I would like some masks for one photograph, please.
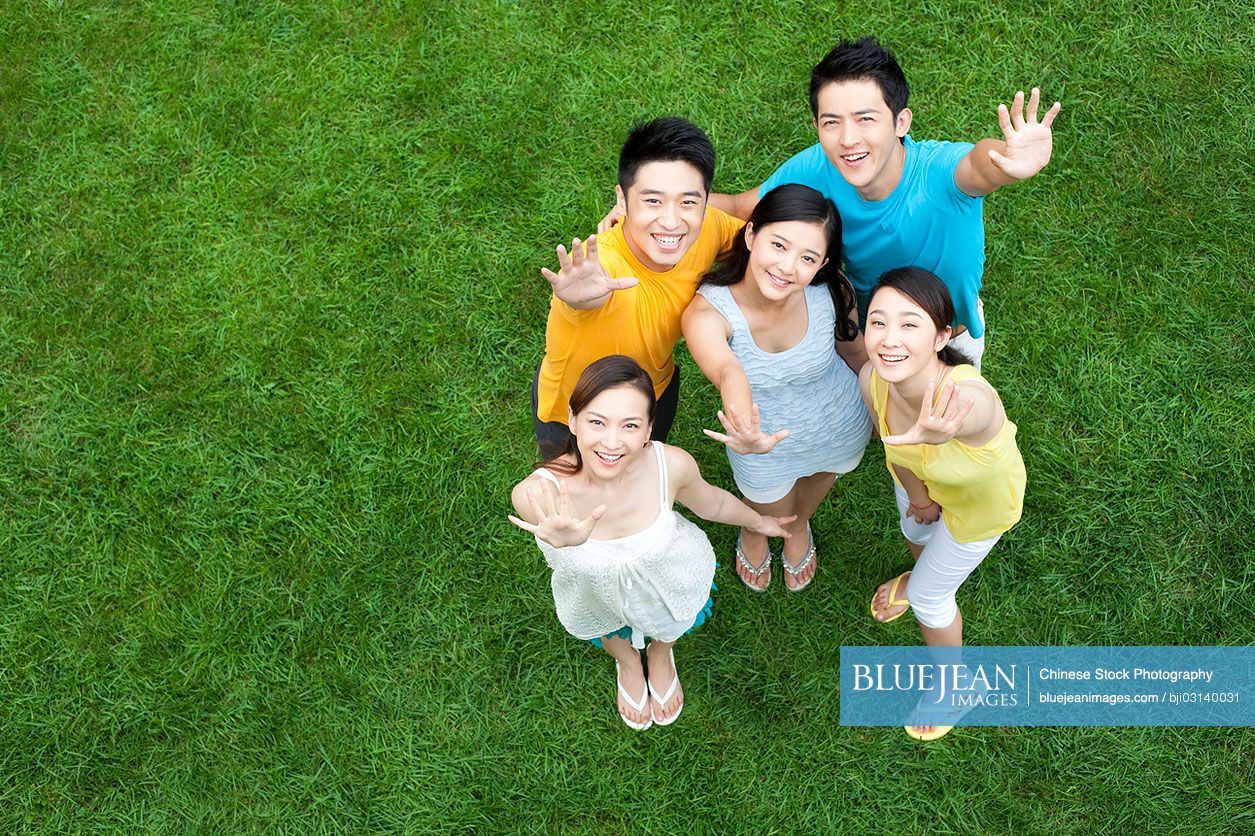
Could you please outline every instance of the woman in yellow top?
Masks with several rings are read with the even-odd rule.
[[[1015,442],[1016,425],[1007,418],[999,396],[960,353],[947,345],[955,312],[946,286],[934,274],[917,267],[903,267],[883,273],[871,296],[864,337],[869,360],[860,373],[860,389],[885,445],[886,461],[894,480],[902,531],[916,560],[915,568],[880,586],[871,602],[872,615],[880,622],[893,620],[912,607],[927,646],[961,646],[963,621],[955,601],[956,590],[1006,532],[1020,519],[1026,478],[1023,462]],[[907,726],[907,732],[918,739],[936,739],[950,730],[950,726]]]

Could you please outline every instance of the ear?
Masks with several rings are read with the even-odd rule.
[[[755,236],[755,231],[752,224],[747,222],[744,229],[744,238],[747,249],[752,250],[752,247]]]
[[[574,414],[572,410],[568,407],[568,428],[572,435],[575,435],[575,431],[576,419]]]
[[[952,336],[953,330],[951,326],[948,326],[943,329],[939,330],[935,341],[934,352],[940,352]]]
[[[622,188],[619,184],[616,184],[615,187],[616,198],[618,202],[623,204],[626,208],[626,199],[625,194]]]
[[[899,138],[904,138],[909,131],[912,120],[912,111],[908,108],[903,108],[899,113],[895,121],[895,135]]]
[[[829,262],[831,260],[826,257],[817,269],[816,267],[816,272],[823,269]]]

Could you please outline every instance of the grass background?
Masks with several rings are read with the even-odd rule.
[[[1048,170],[987,200],[987,371],[1017,423],[1031,481],[1024,519],[961,592],[969,642],[980,644],[1254,644],[1255,451],[1252,247],[1255,27],[1243,3],[1017,3],[959,0],[881,10],[814,3],[430,2],[44,2],[7,3],[0,13],[0,824],[3,832],[648,831],[1223,832],[1255,829],[1250,789],[1255,747],[1244,728],[966,728],[931,746],[910,745],[900,730],[838,727],[838,645],[917,643],[910,618],[882,628],[865,615],[873,586],[906,566],[877,449],[833,491],[816,519],[821,573],[808,595],[750,597],[727,570],[734,531],[706,526],[724,559],[714,620],[679,648],[688,706],[676,727],[632,735],[614,716],[609,662],[556,624],[541,555],[506,519],[508,491],[533,459],[526,389],[542,351],[548,286],[537,275],[558,242],[589,233],[611,201],[617,145],[634,120],[676,112],[706,127],[720,154],[716,189],[743,191],[813,139],[804,92],[809,67],[841,37],[875,33],[896,50],[912,83],[916,138],[973,139],[996,132],[996,103],[1033,84],[1064,105]],[[672,441],[694,452],[713,482],[732,484],[722,451],[698,432],[712,421],[716,397],[681,348],[685,392]]]

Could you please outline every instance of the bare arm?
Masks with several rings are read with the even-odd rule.
[[[866,349],[863,334],[860,330],[852,341],[837,340],[835,350],[857,376],[863,367],[869,359]]]
[[[690,454],[678,448],[667,446],[668,474],[675,488],[675,499],[696,514],[706,520],[742,527],[754,532],[770,537],[789,537],[783,526],[795,520],[796,516],[776,517],[760,515],[728,492],[707,483],[701,475],[696,463]]]
[[[1038,120],[1040,90],[1033,87],[1025,116],[1023,91],[1017,92],[1010,110],[1003,104],[998,104],[999,124],[1003,134],[1003,140],[989,138],[979,141],[971,152],[961,160],[955,171],[955,185],[966,194],[975,197],[986,195],[1005,185],[1030,178],[1040,171],[1049,162],[1052,151],[1052,124],[1062,105],[1058,101]]]
[[[727,434],[704,430],[705,435],[726,444],[739,454],[766,453],[790,434],[786,428],[771,434],[762,433],[757,418],[757,408],[753,403],[751,387],[743,368],[728,344],[731,331],[725,319],[704,297],[697,295],[689,305],[682,319],[682,330],[691,354],[704,375],[720,390],[723,407],[718,416]]]
[[[728,214],[747,221],[759,201],[759,188],[754,188],[734,195],[712,192],[709,197],[709,204]]]

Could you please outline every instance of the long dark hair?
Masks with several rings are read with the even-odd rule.
[[[799,184],[785,184],[773,189],[761,198],[748,221],[757,232],[776,222],[799,221],[821,225],[827,240],[826,263],[815,275],[810,284],[828,286],[836,314],[835,340],[851,341],[858,335],[858,327],[852,315],[855,309],[854,293],[840,266],[842,250],[840,217],[833,202],[812,188]],[[718,286],[735,285],[744,279],[750,256],[748,245],[742,241],[703,277],[703,284]]]
[[[950,292],[944,283],[933,273],[920,267],[909,266],[892,269],[882,274],[870,293],[869,300],[882,288],[894,289],[923,309],[939,331],[951,326],[956,315]],[[973,363],[962,351],[947,344],[938,353],[939,360],[949,366]]]
[[[635,389],[646,397],[648,422],[652,426],[655,416],[657,403],[652,381],[647,372],[632,358],[622,355],[609,355],[598,360],[588,366],[581,375],[572,392],[569,402],[570,411],[577,416],[601,393],[610,389],[625,387]],[[556,456],[537,465],[569,477],[579,473],[583,465],[576,441],[572,433],[563,451]],[[563,456],[574,456],[574,464],[561,460]]]

